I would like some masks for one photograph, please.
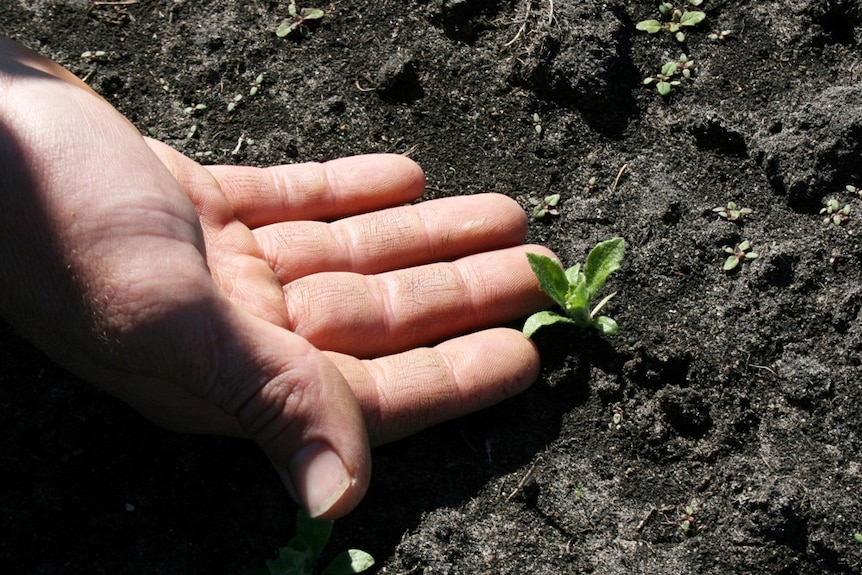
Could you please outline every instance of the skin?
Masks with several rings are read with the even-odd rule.
[[[11,41],[0,39],[0,316],[63,367],[133,406],[157,424],[181,431],[250,437],[264,450],[292,495],[315,516],[335,519],[354,508],[367,490],[371,469],[370,447],[400,438],[437,423],[486,407],[522,391],[536,379],[540,365],[536,348],[517,331],[493,327],[549,306],[526,262],[525,252],[553,255],[540,246],[523,246],[528,221],[522,209],[507,197],[490,194],[436,200],[405,206],[423,194],[424,174],[413,161],[398,155],[373,155],[269,168],[202,166],[161,143],[146,138],[106,102],[68,72]]]

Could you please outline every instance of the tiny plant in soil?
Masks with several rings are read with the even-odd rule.
[[[862,188],[852,185],[845,185],[845,190],[853,194],[855,194],[861,197],[862,197]]]
[[[862,533],[858,532],[857,532],[855,533],[854,534],[854,540],[858,543],[862,544]]]
[[[731,30],[722,30],[718,32],[710,33],[708,36],[709,39],[715,41],[719,41],[723,40],[733,33]]]
[[[646,86],[654,83],[659,94],[663,96],[669,95],[672,89],[681,85],[681,80],[677,78],[680,76],[685,79],[690,79],[694,66],[694,60],[690,60],[684,53],[675,61],[669,61],[664,64],[660,72],[654,76],[647,77],[642,81]]]
[[[541,201],[534,198],[529,198],[529,202],[534,206],[532,213],[533,217],[537,219],[541,219],[550,214],[554,216],[560,215],[557,206],[560,200],[560,194],[555,194],[544,197],[545,198]]]
[[[715,207],[712,211],[716,213],[721,217],[729,221],[739,221],[745,216],[754,212],[749,208],[743,208],[737,205],[735,202],[729,201],[726,206],[721,206]]]
[[[641,21],[636,24],[636,29],[653,34],[662,31],[671,33],[678,42],[685,42],[684,28],[696,26],[705,19],[706,13],[699,11],[689,11],[688,6],[699,6],[703,0],[685,0],[683,8],[674,7],[670,2],[660,2],[659,7],[663,20],[652,19]]]
[[[729,255],[723,265],[723,270],[728,272],[735,269],[743,262],[751,261],[758,258],[759,254],[751,251],[751,246],[750,241],[744,240],[732,248],[726,245],[723,249]]]
[[[690,503],[681,505],[680,520],[680,528],[683,532],[687,534],[691,530],[694,520],[694,510]]]
[[[532,269],[539,281],[540,288],[554,300],[562,310],[563,314],[552,311],[543,311],[533,314],[526,321],[522,331],[526,337],[532,337],[536,331],[542,327],[558,323],[568,323],[583,328],[591,326],[606,335],[615,335],[619,330],[618,324],[610,317],[597,315],[616,294],[615,292],[607,296],[590,309],[590,303],[604,285],[609,275],[621,267],[625,249],[625,241],[621,238],[615,238],[598,244],[591,250],[583,267],[576,265],[565,270],[554,260],[545,256],[528,253],[527,258]]]
[[[534,129],[537,135],[541,136],[543,130],[541,116],[537,113],[532,113],[532,120],[534,127]]]
[[[322,19],[324,15],[324,11],[318,8],[306,8],[298,9],[295,2],[291,2],[288,7],[289,18],[285,19],[279,26],[276,31],[277,37],[286,37],[298,31],[304,34],[307,29],[305,25],[309,21]]]
[[[207,105],[199,103],[197,104],[193,104],[185,108],[184,111],[187,115],[191,115],[197,112],[199,112],[207,109]]]
[[[314,567],[330,538],[333,522],[311,519],[303,509],[297,513],[297,535],[290,540],[286,546],[281,548],[277,559],[266,561],[266,569],[254,569],[247,571],[245,575],[313,575]],[[372,556],[361,550],[352,549],[340,553],[321,571],[321,575],[347,575],[364,572],[375,564]]]
[[[826,216],[823,221],[824,224],[832,224],[838,226],[843,224],[850,219],[851,209],[850,205],[846,204],[842,207],[838,200],[834,199],[829,199],[826,204],[825,207],[820,210],[820,214]]]
[[[584,195],[588,195],[593,192],[597,183],[597,179],[595,176],[591,176],[584,187]]]
[[[94,50],[87,50],[80,55],[81,59],[94,60],[98,60],[105,57],[108,53],[106,51],[98,50],[92,51]]]

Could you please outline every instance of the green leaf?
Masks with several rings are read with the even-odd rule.
[[[659,94],[663,96],[667,96],[671,91],[671,84],[667,82],[659,82],[657,85],[657,90]]]
[[[539,281],[540,289],[546,293],[561,307],[565,308],[566,302],[566,294],[568,290],[569,284],[564,271],[559,263],[549,257],[537,254],[528,253],[527,258],[532,269]]]
[[[854,538],[856,542],[861,543],[862,543],[862,533],[856,532],[858,533],[854,533]]]
[[[704,12],[698,11],[692,11],[690,12],[686,11],[682,16],[680,20],[680,25],[685,26],[694,26],[696,25],[705,19],[706,15]]]
[[[278,27],[276,31],[276,35],[281,38],[286,37],[296,29],[296,26],[291,20],[285,19]]]
[[[535,333],[540,328],[558,323],[575,323],[569,318],[552,311],[541,311],[529,316],[525,323],[522,331],[527,338],[531,338]]]
[[[590,302],[591,297],[589,293],[585,279],[575,284],[570,284],[568,293],[566,297],[566,303],[564,310],[567,316],[572,319],[574,324],[580,327],[587,327],[591,322],[588,306]]]
[[[330,538],[333,524],[333,522],[328,520],[320,520],[312,519],[305,510],[300,510],[297,514],[296,524],[298,536],[302,538],[308,546],[316,559],[320,555]]]
[[[316,8],[303,8],[300,12],[300,16],[307,20],[321,19],[324,15],[324,11],[320,9]]]
[[[607,316],[599,316],[593,321],[593,325],[598,331],[604,335],[616,335],[619,331],[619,327],[616,321]]]
[[[738,266],[739,262],[739,258],[735,255],[730,255],[725,261],[723,267],[723,271],[729,271],[733,269]]]
[[[626,244],[623,238],[618,237],[598,244],[590,252],[583,270],[586,280],[586,285],[590,300],[601,290],[610,274],[620,269],[625,251]]]
[[[365,571],[374,565],[374,560],[371,555],[363,551],[355,549],[352,549],[338,554],[326,568],[321,573],[321,575],[350,575]]]
[[[267,560],[265,563],[270,575],[284,575],[308,572],[310,573],[314,563],[315,558],[312,554],[310,549],[299,549],[295,547],[287,546],[279,549],[279,557],[274,560]]]
[[[644,20],[646,21],[641,21],[636,24],[636,29],[647,32],[651,34],[656,33],[662,29],[662,23],[657,20]]]
[[[566,290],[571,289],[572,285],[580,284],[585,282],[585,278],[581,272],[581,268],[579,264],[576,264],[569,268],[565,272],[565,276],[569,284],[569,288]]]

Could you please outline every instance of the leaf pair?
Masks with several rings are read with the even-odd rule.
[[[598,312],[617,294],[611,294],[603,299],[591,309],[589,307],[592,300],[603,287],[609,275],[620,268],[625,250],[625,241],[620,237],[597,244],[591,251],[582,270],[579,264],[565,270],[553,259],[537,254],[527,254],[528,261],[539,282],[540,288],[552,298],[562,310],[563,314],[552,311],[544,311],[534,314],[527,319],[523,329],[525,336],[530,338],[541,327],[558,323],[570,323],[582,328],[593,326],[605,335],[615,335],[619,329],[617,323],[609,316],[598,316]]]

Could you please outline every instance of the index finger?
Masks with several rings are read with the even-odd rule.
[[[407,157],[395,154],[371,154],[337,159],[321,163],[307,163],[260,168],[240,166],[211,166],[207,168],[218,181],[224,194],[230,202],[238,219],[251,228],[278,222],[304,220],[331,220],[406,203],[421,197],[425,186],[425,177],[420,167]]]

